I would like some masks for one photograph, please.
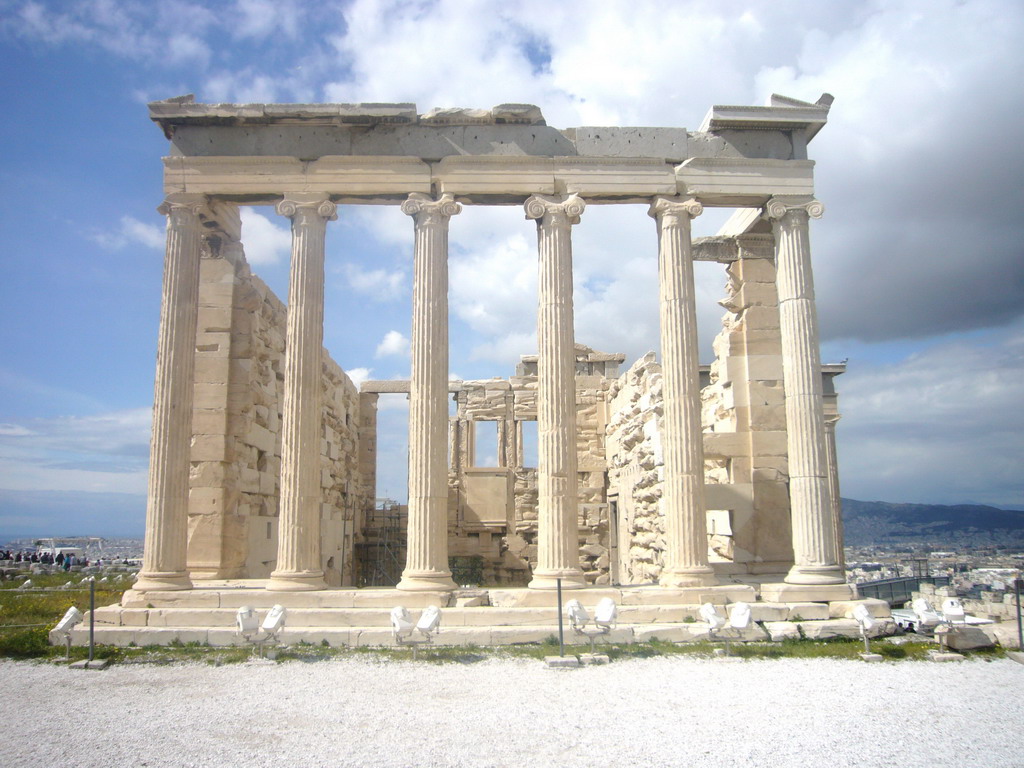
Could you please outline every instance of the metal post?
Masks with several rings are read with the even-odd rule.
[[[95,576],[89,578],[90,584],[90,615],[89,638],[89,648],[88,661],[92,662],[94,658],[94,627],[95,605]]]
[[[1024,650],[1024,627],[1022,627],[1021,602],[1021,591],[1024,586],[1024,579],[1015,578],[1015,595],[1017,607],[1018,646],[1019,649]]]
[[[557,591],[558,617],[560,656],[564,656],[564,637],[563,620],[562,597],[562,582],[561,578],[556,578]]]

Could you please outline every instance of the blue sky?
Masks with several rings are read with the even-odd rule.
[[[812,101],[826,90],[836,96],[829,123],[810,146],[826,214],[811,229],[825,361],[850,360],[840,386],[839,449],[843,495],[861,499],[1022,506],[1024,358],[1024,193],[1018,179],[1024,163],[1023,8],[1006,2],[601,2],[362,2],[65,0],[61,2],[0,1],[0,147],[0,427],[0,534],[66,534],[77,498],[76,531],[107,534],[141,532],[162,261],[161,164],[167,141],[147,117],[146,102],[192,92],[201,102],[411,101],[424,113],[435,106],[489,107],[502,102],[538,103],[550,125],[698,126],[711,104],[762,104],[772,91]],[[342,207],[328,234],[325,343],[335,360],[356,377],[407,377],[412,223],[394,207]],[[451,225],[451,371],[462,378],[508,376],[520,354],[534,352],[535,234],[520,208],[467,208]],[[575,230],[577,340],[633,359],[657,345],[655,232],[642,206],[594,206]],[[287,223],[265,208],[245,211],[246,250],[254,269],[283,298],[287,287]],[[385,402],[381,494],[404,496],[404,407],[400,398]],[[698,268],[699,318],[704,350],[718,329],[725,278],[719,266]],[[714,234],[725,214],[711,210],[695,221],[695,234]]]

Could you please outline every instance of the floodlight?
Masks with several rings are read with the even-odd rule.
[[[870,611],[865,604],[860,603],[854,606],[852,613],[859,626],[860,632],[864,642],[864,653],[863,658],[866,660],[872,660],[868,633],[876,623]]]
[[[414,628],[414,624],[407,609],[402,606],[396,606],[391,610],[390,615],[391,622],[396,640],[401,641],[402,637],[411,633]]]
[[[261,627],[262,631],[266,633],[268,639],[272,638],[284,628],[286,622],[287,610],[282,606],[276,603],[270,610],[264,620]]]
[[[871,614],[867,606],[861,603],[856,605],[852,610],[853,617],[859,625],[863,635],[874,627],[875,622],[874,618]]]
[[[62,635],[66,645],[66,659],[70,659],[71,640],[71,631],[76,625],[83,621],[84,615],[74,606],[70,606],[62,618],[54,628],[54,632]]]
[[[728,610],[730,627],[739,630],[747,629],[751,621],[751,608],[749,604],[744,602],[738,602],[731,605]]]
[[[28,579],[20,585],[17,589],[21,590],[25,589],[29,589],[33,587],[33,583],[30,578]]]
[[[606,597],[599,601],[595,609],[595,615],[594,620],[596,625],[602,629],[609,630],[617,623],[617,607],[613,598]]]
[[[251,606],[244,606],[238,609],[236,616],[236,624],[238,632],[247,640],[251,639],[259,630],[259,621],[257,613]]]
[[[582,605],[579,600],[573,599],[566,604],[566,612],[570,620],[571,625],[574,630],[579,631],[583,629],[590,621],[590,616]]]
[[[966,623],[965,611],[962,604],[958,598],[952,597],[945,599],[942,604],[942,612],[943,618],[948,624],[961,623]]]
[[[416,630],[427,638],[437,631],[441,620],[441,612],[439,607],[431,605],[424,609],[416,625]]]
[[[72,581],[68,581],[60,588],[64,590],[71,589],[74,585]]]
[[[65,634],[69,634],[73,627],[83,621],[84,615],[75,606],[71,606],[60,621],[55,627],[55,631]]]
[[[725,624],[725,620],[717,611],[716,607],[710,603],[704,603],[699,610],[699,614],[704,621],[709,624],[709,635],[715,633]]]

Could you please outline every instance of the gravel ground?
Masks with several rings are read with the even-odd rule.
[[[75,670],[49,664],[0,661],[0,763],[4,766],[275,766],[589,766],[928,766],[944,765],[1023,766],[1024,666],[1009,660],[946,663],[911,662],[874,664],[829,660],[720,661],[673,658],[623,660],[605,667],[550,671],[540,661],[491,659],[471,664],[398,663],[363,657],[333,661],[210,665],[117,665],[105,671]]]

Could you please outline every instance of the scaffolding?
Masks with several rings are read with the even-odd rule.
[[[357,545],[359,560],[359,585],[364,587],[387,586],[395,586],[400,579],[405,564],[406,544],[405,533],[408,513],[406,507],[390,499],[377,499],[373,510],[366,514],[363,532],[364,536],[363,541]]]

